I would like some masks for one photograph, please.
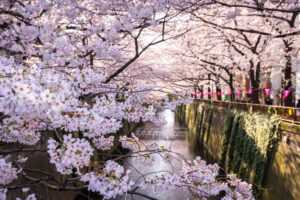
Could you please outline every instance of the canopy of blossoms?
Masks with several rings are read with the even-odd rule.
[[[127,85],[126,79],[115,81],[115,77],[121,74],[149,48],[168,39],[181,36],[182,32],[173,26],[183,11],[190,12],[197,4],[193,1],[166,0],[134,1],[115,0],[111,1],[102,0],[98,1],[86,0],[81,1],[67,0],[42,0],[20,1],[2,0],[0,5],[0,140],[4,147],[0,153],[0,199],[6,199],[10,192],[21,189],[26,200],[40,198],[30,190],[37,184],[50,190],[65,191],[78,191],[86,189],[109,199],[128,193],[134,193],[137,188],[153,187],[157,193],[179,187],[203,197],[217,196],[224,190],[223,199],[253,199],[251,186],[232,175],[219,176],[219,166],[209,165],[199,158],[192,162],[182,159],[183,172],[179,175],[170,173],[146,175],[138,182],[133,182],[130,177],[130,172],[117,162],[122,156],[101,162],[96,158],[110,152],[118,142],[131,152],[126,156],[137,156],[145,166],[151,166],[155,161],[155,157],[161,156],[167,160],[179,156],[169,149],[160,147],[156,144],[145,145],[135,136],[119,136],[118,132],[125,122],[143,122],[150,121],[158,125],[164,124],[164,119],[156,115],[156,109],[151,103],[152,85],[143,84]],[[60,181],[54,178],[50,172],[26,168],[27,158],[21,154],[25,152],[39,152],[47,154],[50,163],[61,177]],[[163,101],[169,108],[175,109],[176,105],[191,103],[190,90],[179,90],[165,97]],[[37,178],[27,173],[34,170],[45,176],[44,178]],[[204,1],[203,4],[210,4],[211,1]]]

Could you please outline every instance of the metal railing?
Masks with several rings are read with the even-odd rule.
[[[282,120],[288,122],[296,124],[300,124],[300,108],[290,107],[279,106],[265,105],[258,104],[244,103],[237,102],[223,101],[212,100],[198,99],[194,99],[194,103],[195,102],[210,104],[226,109],[233,108],[240,110],[246,111],[259,112],[266,114],[276,114],[280,116]]]

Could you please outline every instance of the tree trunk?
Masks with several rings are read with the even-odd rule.
[[[294,107],[293,102],[291,89],[292,85],[292,62],[291,53],[293,49],[292,48],[293,41],[289,40],[283,40],[285,47],[285,52],[286,64],[284,69],[283,70],[283,82],[282,80],[283,87],[281,87],[285,90],[289,90],[290,92],[289,96],[283,101],[284,105],[285,106]]]
[[[217,100],[219,100],[220,102],[221,98],[221,90],[217,85],[216,90]],[[220,94],[220,95],[219,96],[219,94]]]
[[[202,95],[203,91],[203,87],[202,85],[199,89],[200,94],[201,92],[200,98],[203,99],[204,95]]]
[[[284,104],[284,106],[294,107],[293,103],[293,99],[292,97],[293,95],[291,89],[292,82],[291,81],[291,65],[290,67],[286,67],[284,71],[284,82],[283,80],[284,86],[284,90],[288,90],[290,91],[289,95],[285,98],[283,102]]]
[[[231,100],[231,101],[235,101],[235,96],[233,84],[233,75],[231,74],[230,76],[229,85],[231,92],[232,92],[230,96]]]
[[[197,85],[194,85],[194,92],[196,95],[191,94],[193,95],[192,96],[193,98],[197,98],[197,89]]]
[[[260,62],[257,63],[256,68],[256,72],[255,74],[253,67],[254,69],[254,64],[252,60],[250,62],[250,68],[249,73],[251,84],[253,91],[252,95],[251,96],[251,103],[258,104],[259,104],[259,93],[260,77]]]

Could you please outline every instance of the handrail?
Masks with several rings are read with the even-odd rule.
[[[216,106],[227,109],[230,108],[235,108],[240,110],[256,112],[259,112],[267,114],[275,114],[279,115],[282,120],[285,121],[296,124],[300,124],[300,108],[290,107],[281,106],[267,105],[258,104],[246,103],[237,102],[223,101],[216,100],[198,99],[194,99],[194,102],[198,102],[203,103],[216,105]]]

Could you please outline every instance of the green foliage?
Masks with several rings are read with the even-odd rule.
[[[196,132],[196,141],[200,141],[200,136],[202,131],[202,127],[204,115],[205,110],[203,106],[199,106],[198,108],[198,112],[199,114],[197,115],[197,119],[196,123],[197,121]]]
[[[208,141],[210,133],[211,126],[213,115],[213,107],[207,106],[203,105],[205,104],[200,104],[198,108],[198,113],[200,113],[196,116],[195,117],[196,127],[196,131],[197,141],[198,139],[200,143],[203,143],[205,138],[206,143]],[[204,123],[204,122],[208,122],[209,123]]]
[[[246,179],[252,183],[255,196],[258,197],[261,195],[267,172],[269,162],[276,143],[278,139],[278,129],[280,121],[278,116],[272,115],[265,115],[257,113],[242,112],[234,110],[235,111],[227,111],[226,124],[224,131],[225,136],[222,147],[222,155],[221,164],[225,166],[226,172],[230,172],[237,173],[240,178]]]
[[[213,117],[213,113],[214,111],[213,107],[210,107],[207,111],[207,121],[208,119],[207,128],[206,139],[206,143],[208,142],[211,130],[211,126]]]
[[[178,106],[177,106],[175,110],[175,116],[177,123],[178,121],[180,125],[184,125],[185,123],[185,116],[186,116],[185,114],[186,110],[186,106],[182,104]]]
[[[190,104],[186,106],[185,113],[185,124],[188,124],[191,110],[192,106],[191,108],[191,104]]]
[[[227,154],[228,147],[230,143],[230,137],[232,128],[235,115],[234,116],[233,112],[228,112],[227,115],[224,130],[225,136],[223,140],[222,151],[221,155],[221,159],[220,164],[223,169],[225,169],[226,154]]]

